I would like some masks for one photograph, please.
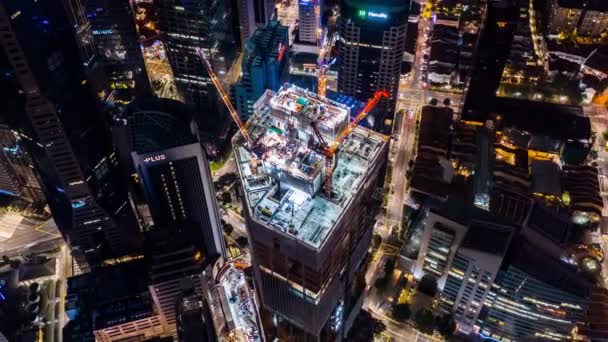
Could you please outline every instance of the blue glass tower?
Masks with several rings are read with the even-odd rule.
[[[242,65],[242,76],[235,86],[235,90],[237,109],[240,115],[246,120],[253,113],[253,105],[266,89],[277,91],[280,87],[282,83],[282,77],[285,67],[288,63],[289,46],[288,37],[288,28],[275,21],[271,21],[266,28],[257,30],[246,44]]]

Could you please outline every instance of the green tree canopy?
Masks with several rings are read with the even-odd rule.
[[[432,334],[435,329],[435,320],[433,314],[429,309],[423,309],[418,311],[415,315],[414,319],[415,323],[417,329],[424,333],[428,334]]]
[[[392,316],[395,320],[400,321],[404,321],[410,318],[411,314],[411,310],[408,304],[402,303],[398,304],[396,304],[392,306]]]
[[[447,339],[451,337],[454,333],[456,329],[456,324],[451,314],[446,314],[436,318],[436,322],[437,330],[443,337]]]

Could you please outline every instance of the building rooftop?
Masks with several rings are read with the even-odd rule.
[[[296,237],[311,247],[319,248],[341,218],[351,199],[361,186],[365,177],[372,169],[386,144],[386,137],[362,127],[356,127],[348,137],[343,140],[335,157],[332,180],[332,199],[327,198],[320,190],[325,178],[325,157],[313,145],[316,138],[310,123],[316,121],[318,132],[329,145],[347,127],[350,110],[347,106],[342,105],[287,83],[277,92],[267,91],[256,103],[254,116],[246,123],[254,146],[248,149],[239,134],[233,140],[238,167],[251,216],[255,220],[268,227]]]
[[[607,12],[608,10],[608,2],[605,0],[589,0],[588,4],[587,5],[587,9],[590,10],[596,11]]]
[[[558,212],[549,208],[545,207],[539,203],[535,203],[532,208],[525,224],[526,227],[530,228],[559,245],[563,245],[568,239],[570,229],[570,225],[566,217]]]
[[[436,151],[447,151],[450,139],[450,127],[453,121],[453,112],[451,108],[447,107],[425,106],[422,109],[419,136],[419,150],[429,149]]]
[[[197,141],[191,129],[192,113],[191,108],[178,101],[167,99],[153,99],[143,99],[130,104],[129,113],[126,119],[129,130],[129,142],[133,150],[140,154],[171,148],[177,146],[193,143]]]
[[[602,216],[603,201],[600,195],[600,186],[598,178],[598,168],[590,166],[582,166],[564,165],[561,176],[561,181],[564,191],[568,193],[570,207],[575,211],[579,211],[593,213],[598,217]]]
[[[44,277],[53,277],[56,273],[56,266],[57,262],[55,258],[50,258],[38,263],[28,263],[22,264],[19,268],[19,281],[22,282],[33,280]]]
[[[282,60],[286,55],[286,51],[285,38],[287,38],[287,27],[282,25],[277,21],[271,21],[265,28],[256,30],[251,38],[247,41],[242,65],[244,70],[248,70],[253,65],[258,66],[262,65],[264,59],[271,59]]]
[[[584,1],[582,0],[558,0],[557,2],[559,7],[564,8],[571,8],[582,9],[584,6]]]
[[[548,136],[554,139],[567,140],[581,140],[586,141],[590,139],[591,133],[591,127],[589,118],[585,116],[582,107],[548,103],[544,103],[518,99],[498,97],[494,99],[494,113],[502,115],[504,127],[515,127],[521,130],[526,131],[534,135],[543,135]],[[553,124],[547,125],[549,119]]]
[[[488,222],[473,222],[468,228],[467,232],[462,242],[461,247],[464,248],[477,250],[489,254],[502,255],[506,252],[511,240],[511,236],[515,229],[510,226],[495,225]]]
[[[560,179],[560,169],[558,165],[551,161],[543,160],[536,160],[531,163],[532,187],[532,192],[542,194],[560,197],[562,193]]]
[[[349,108],[336,102],[320,96],[314,93],[290,84],[286,84],[275,94],[270,98],[270,108],[275,112],[282,112],[283,115],[290,115],[301,116],[297,120],[309,123],[315,121],[319,127],[334,130],[345,127],[348,121],[350,110]]]
[[[554,257],[541,248],[536,244],[528,240],[524,237],[520,235],[511,245],[508,258],[502,266],[506,268],[515,267],[525,272],[529,275],[549,285],[559,289],[569,294],[585,298],[589,298],[594,282],[581,275],[574,266],[568,264],[559,259]]]
[[[149,292],[143,259],[120,263],[114,266],[104,267],[92,272],[69,278],[68,283],[68,290],[66,302],[66,311],[76,310],[81,314],[71,318],[80,317],[85,321],[92,319],[93,331],[154,315],[154,305]]]

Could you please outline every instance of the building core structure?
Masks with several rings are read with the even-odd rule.
[[[252,250],[252,260],[257,288],[264,308],[292,327],[291,333],[307,340],[340,340],[345,335],[361,307],[365,283],[361,266],[370,245],[372,232],[370,200],[386,158],[387,144],[385,136],[358,126],[349,131],[350,108],[293,85],[286,84],[276,92],[267,90],[254,106],[254,114],[248,123],[248,139],[238,135],[232,140],[242,186],[247,228]],[[333,158],[326,157],[318,147],[318,140],[329,142],[342,142]],[[347,132],[343,140],[339,137]]]

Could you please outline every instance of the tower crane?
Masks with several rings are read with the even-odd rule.
[[[242,121],[237,111],[234,107],[227,92],[225,90],[219,79],[214,71],[212,66],[209,60],[208,53],[201,48],[196,49],[198,55],[203,62],[211,80],[215,87],[218,91],[222,100],[226,106],[233,120],[237,126],[246,143],[246,145],[249,149],[253,148],[253,143],[250,137],[245,125]]]
[[[328,198],[331,198],[333,170],[335,165],[335,155],[340,145],[352,132],[377,104],[383,97],[387,98],[390,94],[385,90],[379,90],[374,95],[366,104],[362,111],[356,117],[335,139],[330,145],[325,142],[317,127],[315,122],[311,123],[313,131],[320,143],[319,148],[320,152],[325,156],[325,173],[324,190]],[[206,52],[197,47],[197,53],[203,62],[214,85],[220,94],[221,99],[227,107],[234,122],[235,122],[249,149],[253,149],[253,142],[247,130],[238,113],[232,104],[228,95],[212,67]]]
[[[374,95],[366,104],[362,110],[355,118],[334,140],[330,145],[325,142],[314,121],[311,124],[313,131],[320,143],[319,148],[320,152],[325,156],[325,173],[324,190],[327,197],[331,199],[333,170],[335,165],[335,155],[340,145],[352,132],[377,104],[383,97],[387,99],[390,95],[388,91],[384,90],[378,90]]]
[[[325,58],[320,63],[319,67],[318,84],[318,95],[325,97],[326,96],[327,80],[327,74],[326,76],[327,71],[330,67],[332,65],[335,63],[336,59],[334,57],[328,64]]]

